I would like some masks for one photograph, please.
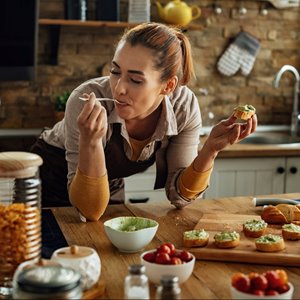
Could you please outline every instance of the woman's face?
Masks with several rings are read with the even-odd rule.
[[[151,50],[140,45],[132,47],[129,43],[120,43],[116,51],[111,65],[110,84],[113,96],[116,99],[125,104],[124,105],[116,104],[116,106],[119,116],[125,120],[142,119],[151,114],[160,104],[164,96],[163,92],[166,85],[160,81],[160,72],[154,69],[153,56]]]

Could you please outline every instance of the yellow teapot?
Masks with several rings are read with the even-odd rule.
[[[186,26],[188,24],[193,20],[199,18],[201,14],[201,9],[197,6],[188,6],[185,2],[178,0],[174,0],[167,3],[164,8],[160,2],[156,1],[156,3],[159,15],[162,20],[167,23],[170,24],[182,26]]]

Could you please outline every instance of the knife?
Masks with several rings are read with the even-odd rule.
[[[252,200],[253,205],[256,206],[272,205],[276,205],[281,203],[286,204],[296,205],[300,205],[300,199],[290,199],[272,198],[258,198],[254,197]]]

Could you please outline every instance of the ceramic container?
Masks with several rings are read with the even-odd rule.
[[[99,280],[101,273],[101,261],[99,256],[93,248],[81,246],[72,246],[70,247],[66,247],[58,249],[52,254],[51,260],[56,262],[66,267],[70,267],[76,270],[81,274],[81,278],[83,289],[84,291],[90,288]]]

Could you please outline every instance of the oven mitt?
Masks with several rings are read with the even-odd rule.
[[[220,73],[227,76],[231,76],[235,74],[240,68],[243,76],[249,75],[252,69],[258,52],[260,48],[260,44],[257,39],[246,32],[242,31],[238,35],[233,42],[225,51],[219,60],[217,64],[217,68]]]

